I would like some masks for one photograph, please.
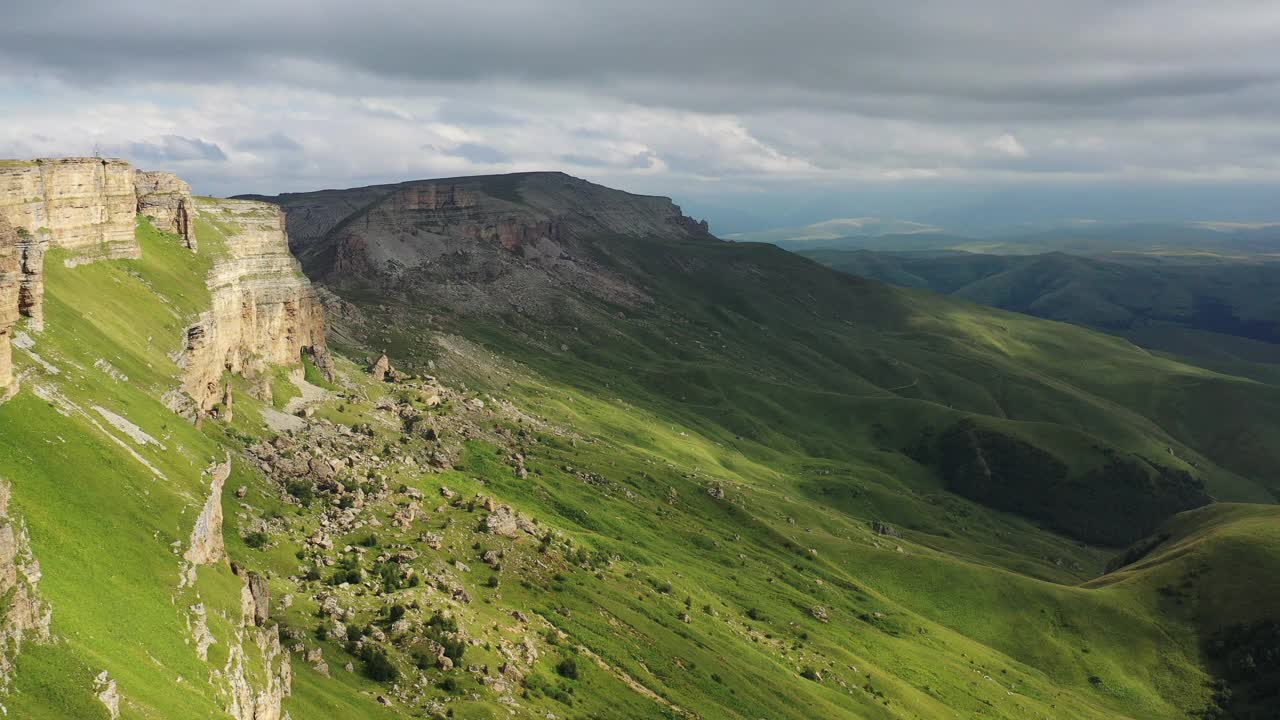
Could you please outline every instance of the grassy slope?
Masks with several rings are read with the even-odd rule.
[[[173,548],[184,548],[208,490],[204,469],[224,452],[219,438],[201,432],[165,408],[159,397],[177,385],[178,369],[168,354],[179,348],[186,326],[210,301],[203,279],[220,251],[220,229],[200,223],[201,254],[193,255],[140,219],[139,232],[143,258],[66,268],[56,251],[46,261],[46,330],[36,337],[35,353],[60,371],[52,375],[29,355],[15,348],[15,363],[24,373],[23,392],[0,408],[0,473],[13,484],[13,508],[25,518],[44,574],[39,588],[53,608],[54,645],[26,645],[19,656],[15,691],[1,700],[13,718],[106,718],[106,709],[92,697],[93,676],[105,668],[120,686],[123,718],[203,718],[219,716],[223,705],[210,682],[210,671],[190,646],[185,607],[200,600],[208,607],[210,627],[221,643],[210,650],[210,663],[221,666],[232,620],[239,617],[240,583],[225,565],[203,567],[195,590],[178,591],[180,559]],[[139,444],[97,414],[98,405],[125,417],[160,443]],[[251,664],[258,656],[252,644],[245,646]],[[102,360],[127,377],[113,376]]]
[[[596,314],[498,322],[469,319],[444,325],[523,367],[528,381],[457,364],[449,370],[599,440],[551,455],[543,475],[521,483],[502,473],[486,478],[500,495],[636,562],[640,572],[673,582],[671,597],[643,593],[638,602],[593,582],[555,601],[571,610],[563,626],[640,677],[650,673],[660,693],[709,716],[749,716],[752,703],[781,718],[835,701],[794,674],[809,663],[852,688],[870,667],[873,686],[892,700],[875,711],[893,716],[945,717],[944,707],[999,716],[1169,717],[1203,704],[1197,627],[1160,614],[1151,596],[1101,592],[1070,586],[1099,570],[1099,554],[941,491],[932,473],[896,452],[921,431],[975,412],[1080,464],[1092,463],[1097,445],[1111,445],[1177,464],[1170,452],[1193,461],[1219,495],[1269,501],[1274,496],[1251,472],[1270,463],[1270,451],[1242,442],[1225,454],[1205,423],[1217,397],[1237,397],[1274,428],[1275,398],[1246,381],[1151,355],[1123,341],[1067,326],[833,276],[767,247],[649,243],[604,242],[603,259],[639,278],[663,305],[639,310],[601,306]],[[450,357],[422,346],[424,312],[410,307],[379,316],[380,329],[369,342],[392,349],[400,362],[449,368]],[[595,492],[553,470],[558,464],[592,468],[616,484]],[[687,593],[695,609],[709,600],[717,621],[694,614],[691,630],[670,621]],[[830,707],[830,714],[873,717],[862,691]],[[874,518],[908,527],[905,541],[879,539],[868,528]],[[840,620],[822,625],[807,615],[811,604],[829,605]],[[725,482],[733,508],[707,499],[706,484]],[[752,644],[721,645],[722,623]],[[1192,447],[1212,447],[1228,468],[1216,467]],[[709,672],[728,678],[737,695],[724,695]],[[790,699],[779,705],[756,695],[761,687]],[[753,606],[760,610],[765,630],[742,615]],[[1017,691],[990,685],[1009,675]],[[664,501],[668,487],[680,498],[674,506]]]
[[[901,448],[914,442],[921,429],[938,429],[966,412],[997,419],[1071,451],[1067,460],[1085,465],[1101,462],[1089,447],[1109,445],[1188,469],[1169,454],[1196,464],[1212,493],[1227,500],[1270,501],[1276,496],[1265,480],[1278,457],[1265,441],[1280,424],[1280,390],[1151,355],[1124,340],[941,298],[926,292],[906,292],[825,272],[796,257],[766,246],[688,243],[667,247],[619,241],[605,247],[611,259],[662,298],[663,306],[630,312],[620,322],[607,307],[594,316],[558,318],[542,326],[517,316],[498,326],[459,325],[456,331],[483,339],[572,384],[611,388],[638,402],[659,402],[693,422],[699,419],[763,443],[825,457],[865,456],[869,450]],[[1222,422],[1228,404],[1254,427]],[[883,456],[900,473],[911,473],[901,459]],[[886,427],[890,437],[872,438],[874,425]],[[671,258],[677,255],[695,270],[682,270]],[[572,348],[567,354],[554,352],[560,342]]]
[[[1168,255],[1122,255],[1111,258],[1090,258],[1054,253],[1041,255],[913,254],[816,249],[804,255],[843,272],[907,287],[926,288],[1009,310],[1101,329],[1127,338],[1144,347],[1194,358],[1193,362],[1218,367],[1227,361],[1229,373],[1264,379],[1266,370],[1249,365],[1280,363],[1276,317],[1280,315],[1273,290],[1280,282],[1280,265],[1210,256],[1185,262]]]
[[[544,618],[569,636],[541,659],[537,676],[575,691],[572,706],[544,695],[519,700],[527,717],[659,716],[662,706],[626,688],[616,672],[705,717],[952,717],[956,712],[994,717],[1169,717],[1204,702],[1194,622],[1160,610],[1156,587],[1139,581],[1098,589],[1072,586],[1098,572],[1106,555],[944,493],[929,472],[878,446],[871,424],[906,428],[921,413],[950,418],[936,395],[956,392],[953,402],[1003,409],[1018,396],[950,389],[949,382],[990,365],[1017,379],[1064,371],[1068,358],[1028,358],[1036,343],[1083,357],[1113,342],[1084,334],[1054,341],[1054,329],[1006,337],[1017,317],[902,307],[926,331],[963,328],[963,362],[937,362],[881,337],[842,338],[829,328],[807,339],[835,356],[796,345],[789,356],[743,352],[759,336],[748,318],[769,304],[763,298],[756,307],[680,309],[696,330],[669,334],[671,326],[643,316],[630,336],[591,326],[558,328],[580,359],[537,353],[499,328],[474,328],[529,364],[483,364],[484,353],[436,356],[446,376],[491,389],[582,437],[577,443],[546,434],[529,455],[530,479],[517,481],[495,447],[469,442],[459,471],[397,478],[428,492],[442,482],[466,495],[483,490],[513,504],[583,547],[618,559],[594,570],[555,558],[551,569],[504,576],[500,590],[482,589],[478,571],[467,624],[485,629],[517,608]],[[204,257],[190,255],[143,228],[144,258],[68,269],[50,258],[48,325],[35,350],[64,372],[51,378],[20,352],[27,390],[1,408],[0,472],[14,484],[15,508],[28,519],[60,643],[23,649],[15,692],[3,700],[16,717],[106,717],[88,694],[92,676],[106,667],[120,683],[126,718],[215,717],[220,706],[187,638],[172,542],[185,541],[205,496],[200,471],[235,441],[216,423],[201,432],[167,412],[156,398],[175,384],[177,370],[167,356],[202,301]],[[296,661],[294,719],[394,715],[371,701],[379,686],[339,670],[328,680]],[[231,556],[280,578],[295,571],[299,533],[261,552],[247,549],[235,529],[233,488],[247,484],[254,513],[289,512],[257,473],[238,461],[224,496]],[[64,416],[30,392],[42,383],[83,407],[101,405],[128,417],[166,446],[141,446],[79,415]],[[204,568],[198,590],[220,637],[238,611],[239,585],[227,569]],[[707,339],[704,313],[721,313],[716,328],[745,362],[739,375],[696,346]],[[1067,382],[1042,412],[1072,418],[1103,401]],[[581,678],[561,682],[550,669],[577,644],[588,648],[615,672],[580,659]],[[505,717],[499,703],[467,680],[480,699],[453,702],[456,717]],[[238,392],[234,433],[262,433],[260,404]],[[1197,375],[1184,366],[1119,354],[1139,371]],[[452,523],[447,548],[467,561],[472,535],[464,523]],[[314,608],[301,601],[278,617],[288,626],[310,628]],[[1139,445],[1158,430],[1125,430],[1123,406],[1107,431]],[[910,383],[923,368],[932,374],[918,398],[879,389]],[[107,436],[109,432],[148,460],[166,477],[160,480]],[[901,540],[874,534],[873,518],[904,527]],[[102,357],[130,377],[126,383],[93,368]],[[537,558],[528,539],[509,543],[513,556]],[[1071,435],[1051,427],[1046,441],[1073,448]],[[1256,526],[1258,548],[1275,539],[1272,524]],[[320,411],[345,422],[361,420],[331,404]],[[566,466],[599,474],[604,483],[585,483]],[[823,671],[821,683],[799,677],[805,666]],[[827,390],[814,386],[841,373],[850,375]],[[826,607],[831,622],[820,623],[809,610]],[[712,482],[726,490],[724,501],[707,495]],[[477,647],[472,661],[497,662]],[[313,527],[314,517],[298,515],[299,528]],[[218,231],[201,226],[202,246]],[[874,327],[879,307],[861,317]],[[343,656],[327,649],[334,670]],[[802,306],[790,320],[817,312]],[[1020,421],[1027,433],[1044,423]]]

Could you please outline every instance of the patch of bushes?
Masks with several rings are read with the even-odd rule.
[[[427,627],[426,636],[438,644],[443,648],[444,655],[452,660],[455,666],[461,664],[467,647],[466,643],[457,636],[459,627],[456,620],[437,611],[427,621]]]
[[[304,506],[309,506],[315,497],[314,485],[311,482],[303,480],[292,480],[286,483],[285,488],[286,492]]]
[[[1024,515],[1081,540],[1106,545],[1124,545],[1149,534],[1173,514],[1209,503],[1203,483],[1184,471],[1105,449],[1106,465],[1072,477],[1067,466],[1051,453],[1024,440],[963,420],[945,432],[937,439],[935,460],[949,490],[994,508]]]
[[[574,680],[578,679],[579,675],[577,664],[575,659],[571,657],[566,657],[557,664],[555,670],[557,674],[565,678]]]
[[[392,662],[384,649],[376,645],[366,643],[361,650],[360,656],[364,663],[365,674],[371,679],[380,682],[392,682],[399,678],[400,671]]]
[[[1220,679],[1211,686],[1214,692],[1212,704],[1200,713],[1202,717],[1213,720],[1229,718],[1233,720],[1268,720],[1275,717],[1275,711],[1280,705],[1280,621],[1263,621],[1250,624],[1237,624],[1218,631],[1207,644],[1206,651],[1213,668]]]

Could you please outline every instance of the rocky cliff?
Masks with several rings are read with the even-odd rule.
[[[638,195],[607,188],[562,173],[548,172],[417,181],[347,190],[285,195],[267,199],[280,205],[288,214],[294,250],[310,275],[338,287],[370,284],[389,294],[408,294],[464,314],[517,312],[538,314],[551,312],[567,287],[624,307],[647,303],[647,290],[629,283],[600,260],[599,245],[601,239],[695,241],[716,241],[705,224],[688,217],[669,198]]]
[[[17,383],[12,371],[11,352],[12,330],[19,317],[18,299],[21,282],[21,265],[18,246],[18,238],[14,229],[4,217],[0,215],[0,401],[7,399],[17,390]]]
[[[323,372],[329,368],[323,311],[315,291],[289,250],[283,213],[275,206],[260,202],[202,199],[199,212],[227,231],[225,256],[215,263],[208,280],[213,305],[188,330],[182,363],[184,370],[183,390],[195,401],[201,413],[208,410],[223,398],[223,375],[226,371],[249,376],[258,375],[270,365],[299,365],[301,352],[310,352]]]
[[[198,247],[194,222],[198,211],[189,185],[170,173],[138,171],[124,161],[94,158],[67,158],[0,162],[0,402],[16,390],[10,351],[12,330],[20,315],[29,318],[27,328],[38,332],[43,327],[44,259],[48,248],[66,249],[68,265],[107,259],[138,258],[142,252],[135,235],[137,214],[149,216],[158,229],[175,235],[193,252]],[[225,255],[217,260],[208,278],[213,304],[188,331],[181,360],[184,370],[182,388],[195,402],[198,415],[222,398],[223,371],[254,375],[271,365],[299,365],[300,351],[312,352],[322,370],[328,370],[323,314],[315,293],[289,251],[283,214],[274,206],[255,202],[209,200],[206,207],[217,227],[226,234]]]
[[[154,217],[158,228],[178,235],[189,249],[196,249],[193,221],[194,206],[189,186],[171,174],[137,171],[124,160],[95,158],[58,158],[0,162],[0,213],[17,231],[17,256],[20,269],[19,313],[30,318],[30,329],[38,331],[43,327],[43,263],[48,248],[67,249],[69,265],[104,259],[135,258],[141,253],[135,237],[135,218],[140,213]]]
[[[139,249],[134,239],[134,220],[137,208],[133,167],[123,160],[94,158],[60,158],[0,163],[0,211],[21,231],[34,236],[41,236],[51,247],[64,248],[86,257],[136,257]]]
[[[169,172],[151,172],[138,170],[135,175],[136,208],[138,214],[150,217],[158,229],[177,235],[182,239],[186,247],[194,251],[198,248],[194,225],[195,207],[190,185]]]

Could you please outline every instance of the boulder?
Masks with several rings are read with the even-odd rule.
[[[503,505],[497,507],[485,517],[484,527],[487,532],[501,536],[514,538],[518,536],[520,532],[516,514],[509,506]]]
[[[901,538],[902,536],[899,530],[888,524],[878,520],[872,523],[872,529],[878,534],[895,538]]]
[[[387,355],[384,352],[379,358],[370,365],[369,371],[376,381],[391,382],[396,382],[399,378],[399,374],[391,364]]]

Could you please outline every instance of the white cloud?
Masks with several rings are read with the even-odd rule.
[[[987,140],[984,145],[988,148],[1008,157],[1017,158],[1024,158],[1028,156],[1028,152],[1015,136],[1009,133],[1004,133],[996,137]]]

